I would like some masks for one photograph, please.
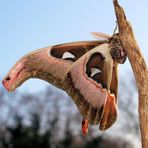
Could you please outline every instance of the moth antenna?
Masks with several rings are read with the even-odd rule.
[[[97,39],[107,39],[111,38],[111,36],[107,34],[100,32],[91,32],[92,36]]]
[[[113,35],[115,35],[118,28],[118,24],[116,20],[116,25],[114,31],[113,30]]]

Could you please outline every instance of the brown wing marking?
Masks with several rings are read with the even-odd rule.
[[[74,58],[67,58],[64,60],[76,61],[78,59],[88,51],[94,48],[95,47],[100,45],[104,43],[105,42],[107,41],[105,40],[103,41],[87,41],[67,43],[53,46],[53,47],[50,51],[50,55],[52,55],[54,57],[58,58],[62,58],[62,57],[66,51],[67,52],[68,52],[74,55]]]
[[[92,79],[98,83],[100,83],[104,89],[105,87],[106,89],[106,85],[105,78],[106,80],[105,76],[107,75],[105,75],[103,70],[104,66],[104,59],[106,59],[102,56],[103,55],[99,53],[96,53],[92,54],[86,65],[86,73],[88,77]],[[100,74],[99,72],[94,74],[95,75],[91,76],[92,72],[91,70],[95,68],[99,70],[100,70]]]

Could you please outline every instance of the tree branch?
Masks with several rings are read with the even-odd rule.
[[[138,88],[139,98],[139,120],[141,133],[142,145],[143,148],[148,148],[148,69],[139,47],[134,36],[134,33],[132,28],[130,22],[127,21],[124,10],[123,9],[118,3],[118,0],[113,0],[114,6],[115,11],[119,28],[119,38],[123,47],[127,53],[127,55],[131,64],[134,74],[137,84]]]

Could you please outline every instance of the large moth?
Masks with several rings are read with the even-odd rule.
[[[66,91],[70,95],[77,107],[83,117],[82,126],[82,132],[86,135],[88,128],[88,124],[95,125],[100,124],[100,130],[105,130],[111,126],[115,121],[117,117],[117,98],[118,80],[118,76],[117,71],[118,63],[125,63],[126,55],[120,44],[117,34],[110,36],[105,34],[99,33],[92,33],[98,37],[104,37],[104,40],[75,42],[57,45],[44,48],[34,51],[26,55],[16,62],[17,63],[13,66],[5,77],[2,83],[8,91],[13,91],[24,82],[30,78],[38,78],[46,81]]]

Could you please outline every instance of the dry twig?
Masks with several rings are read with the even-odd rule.
[[[135,39],[134,35],[133,30],[130,24],[127,20],[123,8],[118,4],[118,0],[113,0],[114,6],[115,11],[119,28],[119,37],[121,42],[124,49],[126,49],[127,55],[131,64],[134,74],[137,84],[138,88],[139,100],[139,120],[141,133],[142,145],[143,148],[148,148],[148,91],[148,69],[144,59],[141,53],[141,51]]]

